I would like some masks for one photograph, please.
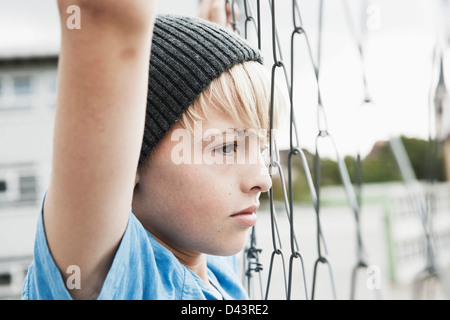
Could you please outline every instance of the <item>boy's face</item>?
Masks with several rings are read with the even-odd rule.
[[[209,120],[197,124],[192,136],[177,123],[159,144],[150,165],[145,165],[141,168],[137,177],[137,185],[133,198],[133,212],[143,224],[160,242],[176,250],[221,255],[230,255],[239,252],[245,244],[248,229],[256,223],[256,216],[253,212],[258,209],[260,193],[268,191],[271,186],[271,179],[261,153],[263,146],[257,136],[248,131],[238,130],[239,124],[214,110]]]

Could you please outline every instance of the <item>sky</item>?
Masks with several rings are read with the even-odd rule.
[[[402,134],[427,139],[429,130],[429,116],[428,101],[430,86],[433,81],[433,50],[437,41],[450,33],[450,18],[444,21],[443,17],[450,16],[449,0],[347,0],[351,9],[352,29],[349,24],[343,9],[343,0],[324,0],[320,76],[320,89],[327,121],[327,127],[341,155],[353,154],[359,149],[363,156],[370,151],[374,142]],[[0,0],[0,56],[7,56],[57,53],[59,49],[59,20],[55,0]],[[317,87],[304,38],[297,37],[295,41],[294,106],[301,146],[314,151],[317,132]],[[276,1],[276,21],[283,52],[283,61],[290,70],[290,38],[292,30],[291,0]],[[302,20],[311,46],[313,57],[317,59],[318,19],[318,0],[304,0],[298,2]],[[273,64],[269,9],[267,2],[262,1],[262,48],[268,70]],[[197,0],[166,0],[159,2],[159,12],[195,15],[197,11]],[[364,45],[364,69],[373,103],[363,106],[362,66],[353,34],[360,35]],[[290,124],[287,119],[280,125],[279,142],[281,149],[289,147],[288,129]],[[449,43],[441,40],[444,44],[445,70],[446,78],[450,80]],[[276,80],[282,91],[287,92],[283,72],[277,67]],[[324,147],[324,154],[333,156],[335,149]],[[255,43],[255,37],[249,31],[249,40]],[[369,27],[361,28],[369,23]]]
[[[430,84],[436,79],[433,74],[433,52],[438,36],[438,30],[444,38],[444,33],[450,31],[447,18],[445,27],[438,23],[444,16],[450,17],[448,6],[446,12],[438,7],[439,1],[419,0],[376,0],[372,1],[347,1],[351,8],[353,32],[349,27],[343,8],[343,1],[324,1],[320,74],[320,88],[329,131],[341,155],[353,154],[359,150],[363,156],[370,152],[374,142],[378,140],[386,140],[393,136],[404,135],[427,139],[429,131],[429,107],[428,103]],[[313,151],[318,132],[317,123],[317,88],[312,67],[306,49],[306,42],[298,36],[295,45],[294,105],[301,144]],[[317,59],[318,20],[318,1],[299,1],[302,18],[314,56]],[[290,10],[290,1],[279,1],[277,25],[283,48],[287,48],[285,56],[290,57],[290,32],[292,32],[292,18],[282,14]],[[362,73],[363,69],[353,33],[357,34],[363,40],[364,56],[364,68],[369,90],[373,103],[366,105],[362,104],[364,93],[362,82]],[[447,61],[449,60],[449,43],[445,42],[446,48],[444,53]],[[334,152],[333,148],[325,148],[323,152],[331,157]],[[445,66],[446,79],[450,79],[449,61]],[[361,26],[372,22],[370,30],[366,28],[363,35]],[[283,148],[289,139],[283,137],[280,141]],[[373,9],[378,11],[374,24]],[[278,81],[285,86],[283,80]],[[372,11],[364,10],[370,7]]]

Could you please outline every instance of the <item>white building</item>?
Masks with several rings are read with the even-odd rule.
[[[17,298],[20,294],[24,275],[32,258],[36,223],[42,201],[50,176],[52,148],[52,138],[57,82],[57,67],[59,50],[60,22],[55,0],[24,0],[16,1],[0,0],[0,299],[11,297]],[[198,9],[198,0],[171,0],[159,2],[159,12],[196,15]]]
[[[20,290],[23,273],[31,260],[33,242],[40,202],[44,193],[48,181],[51,158],[51,139],[55,104],[57,69],[57,55],[33,56],[24,57],[0,57],[0,137],[0,204],[0,284],[8,285],[11,291],[0,290],[0,297]]]

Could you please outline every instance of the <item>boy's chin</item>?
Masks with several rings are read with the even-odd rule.
[[[231,256],[239,253],[244,249],[246,242],[247,241],[242,241],[242,243],[233,245],[225,247],[221,246],[220,247],[212,248],[206,252],[203,252],[206,254],[218,256]]]

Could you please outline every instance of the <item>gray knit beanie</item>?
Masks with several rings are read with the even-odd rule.
[[[262,63],[262,58],[259,52],[253,48],[243,39],[222,27],[203,19],[170,15],[158,15],[155,21],[151,53],[146,117],[144,134],[139,163],[141,164],[174,124],[194,101],[201,92],[220,74],[238,63],[246,61],[257,61]]]

